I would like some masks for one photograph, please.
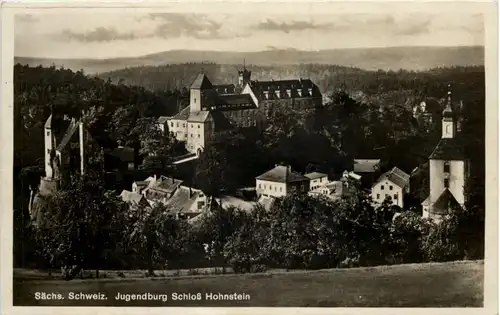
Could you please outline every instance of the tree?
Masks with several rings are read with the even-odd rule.
[[[193,181],[196,186],[204,192],[207,196],[214,197],[219,197],[221,193],[226,187],[226,166],[227,164],[224,156],[220,153],[219,153],[215,147],[210,147],[199,156],[195,169]]]
[[[126,246],[137,256],[141,258],[145,263],[148,271],[148,276],[154,276],[154,272],[155,266],[160,266],[163,268],[169,259],[174,259],[180,251],[179,236],[182,232],[181,225],[177,219],[171,214],[166,206],[158,202],[153,208],[145,207],[136,207],[130,212],[126,227],[127,233],[126,238],[127,242]]]
[[[72,180],[65,189],[59,191],[47,198],[47,205],[36,223],[36,238],[38,243],[43,251],[42,255],[49,259],[52,265],[60,265],[63,269],[65,279],[72,279],[83,268],[92,267],[96,269],[96,276],[98,276],[98,270],[105,264],[114,248],[119,237],[119,225],[115,222],[121,213],[126,210],[125,205],[103,190],[101,184],[82,178]]]

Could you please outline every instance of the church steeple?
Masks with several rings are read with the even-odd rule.
[[[448,85],[448,93],[447,97],[446,106],[444,110],[443,109],[442,126],[442,138],[454,138],[456,134],[456,124],[454,120],[454,118],[452,106],[451,101],[452,103],[452,98],[451,85]]]
[[[238,83],[239,87],[243,88],[249,81],[250,83],[251,75],[251,71],[248,71],[246,68],[246,59],[244,59],[243,68],[243,70],[239,71],[238,72]]]

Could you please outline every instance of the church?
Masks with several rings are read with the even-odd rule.
[[[442,116],[442,136],[439,142],[429,158],[430,195],[422,202],[424,218],[438,219],[450,212],[464,206],[465,200],[465,193],[464,188],[466,180],[469,175],[469,162],[466,158],[463,147],[457,133],[457,116],[452,106],[452,100],[451,91],[448,91],[447,103]]]
[[[174,116],[166,118],[166,126],[169,132],[175,136],[177,140],[185,142],[187,151],[198,155],[214,140],[217,133],[236,128],[248,128],[253,127],[259,129],[265,128],[268,115],[270,109],[279,106],[296,109],[312,109],[322,106],[322,95],[318,87],[309,79],[270,81],[251,81],[251,71],[245,68],[238,72],[238,85],[213,85],[209,79],[204,73],[200,73],[190,86],[190,96],[189,105]]]

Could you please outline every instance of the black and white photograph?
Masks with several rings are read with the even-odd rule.
[[[194,2],[185,8],[178,2],[164,8],[75,8],[11,9],[12,62],[2,78],[11,115],[1,121],[10,120],[12,152],[7,144],[2,155],[10,154],[3,181],[12,191],[6,211],[13,228],[2,236],[3,246],[11,246],[12,253],[2,251],[2,260],[12,261],[12,268],[1,273],[12,278],[11,307],[153,307],[456,308],[485,308],[485,291],[496,279],[496,255],[491,263],[484,257],[497,252],[497,232],[497,37],[495,3],[450,3],[412,5],[408,3],[343,4]],[[2,228],[11,226],[2,218]],[[486,51],[495,44],[493,55]]]

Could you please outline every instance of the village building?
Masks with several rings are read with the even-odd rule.
[[[369,188],[378,177],[379,177],[381,169],[381,159],[354,159],[353,170],[354,173],[360,175],[362,178],[362,184],[365,188]]]
[[[189,105],[181,110],[175,115],[171,117],[160,117],[157,123],[160,129],[169,131],[177,140],[185,142],[187,151],[198,155],[213,141],[218,133],[237,128],[252,128],[263,129],[266,124],[269,109],[281,106],[299,109],[320,107],[322,103],[322,96],[318,88],[312,81],[308,79],[277,81],[266,81],[260,82],[251,80],[251,72],[246,69],[239,71],[238,86],[228,85],[213,85],[209,79],[204,73],[200,73],[191,84],[190,89]]]
[[[290,166],[276,165],[274,168],[256,177],[256,191],[258,196],[273,197],[280,198],[278,197],[283,197],[295,192],[307,193],[310,189],[310,179],[307,177],[299,173],[292,170]]]
[[[125,190],[124,189],[120,195],[120,198],[125,202],[129,204],[131,208],[133,208],[137,207],[141,209],[144,209],[152,206],[150,204],[147,200],[144,196],[144,195],[137,193]]]
[[[373,184],[371,191],[371,196],[373,201],[379,204],[383,202],[388,198],[390,198],[392,204],[404,208],[404,196],[409,193],[410,189],[410,175],[396,167],[393,167],[390,171],[386,172],[380,176],[378,180]]]
[[[315,188],[310,190],[308,194],[315,197],[326,197],[334,201],[349,195],[354,187],[349,186],[349,180],[360,181],[362,177],[352,172],[344,171],[342,177],[338,180],[330,181],[325,184],[318,186]]]
[[[312,172],[312,173],[305,174],[304,176],[310,179],[310,190],[313,190],[320,187],[325,185],[328,184],[328,175],[323,173],[316,172]]]
[[[442,136],[439,142],[429,158],[430,194],[422,203],[423,211],[423,217],[428,218],[438,219],[454,210],[464,206],[465,200],[465,193],[464,188],[466,180],[469,175],[469,162],[465,156],[463,147],[457,133],[456,114],[452,107],[452,100],[451,91],[449,91],[446,107],[443,112],[442,123]]]

